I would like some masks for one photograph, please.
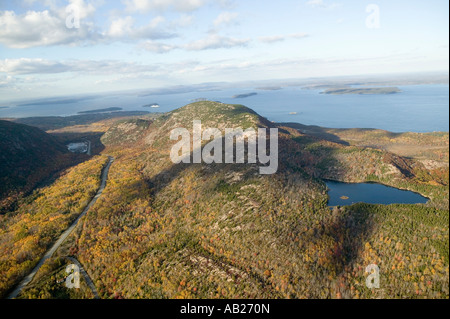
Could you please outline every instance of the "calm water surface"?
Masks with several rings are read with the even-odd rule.
[[[111,107],[120,107],[127,111],[133,110],[167,112],[191,103],[194,99],[201,98],[228,103],[246,105],[271,121],[280,122],[292,122],[334,128],[374,128],[383,129],[394,132],[418,132],[449,131],[449,84],[440,85],[420,85],[398,86],[403,91],[397,94],[383,95],[333,95],[319,94],[322,90],[307,90],[300,87],[287,87],[280,90],[269,91],[250,88],[246,89],[242,88],[199,92],[163,94],[154,94],[146,96],[140,96],[136,94],[114,94],[61,100],[60,102],[53,100],[51,104],[30,102],[10,106],[6,109],[0,109],[0,117],[50,116],[54,115],[63,116],[76,114],[81,111]],[[237,94],[243,94],[254,92],[258,95],[237,99],[231,98]],[[161,107],[154,109],[141,107],[153,103],[158,103]]]
[[[373,204],[382,204],[386,205],[393,204],[409,204],[426,203],[428,199],[416,193],[410,191],[402,190],[375,183],[357,183],[353,184],[331,181],[325,181],[328,188],[329,201],[328,206],[343,206],[361,202]]]

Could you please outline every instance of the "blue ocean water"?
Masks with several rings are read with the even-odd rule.
[[[295,122],[307,125],[315,125],[333,128],[373,128],[382,129],[394,132],[418,132],[449,131],[449,84],[418,85],[398,86],[403,91],[397,94],[383,95],[332,95],[320,94],[321,90],[310,90],[299,87],[288,87],[277,90],[260,90],[252,88],[243,88],[185,93],[155,94],[144,96],[137,94],[113,94],[75,99],[68,99],[46,103],[36,103],[30,102],[4,109],[0,109],[0,117],[59,116],[73,115],[80,111],[113,107],[120,107],[126,110],[140,110],[166,112],[183,106],[190,103],[195,99],[201,98],[228,103],[246,105],[270,120],[276,122]],[[245,98],[231,98],[237,94],[242,94],[254,92],[258,94]],[[147,104],[158,103],[161,108],[143,108]]]

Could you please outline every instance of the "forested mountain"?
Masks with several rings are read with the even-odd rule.
[[[107,134],[108,152],[117,158],[110,174],[110,183],[104,195],[86,218],[83,229],[74,235],[61,255],[71,252],[87,267],[103,297],[128,298],[347,298],[448,296],[448,243],[448,203],[448,188],[429,184],[433,177],[418,174],[425,169],[421,163],[378,150],[344,145],[306,135],[288,127],[279,127],[279,171],[273,175],[259,175],[257,164],[173,164],[168,157],[174,142],[169,139],[172,128],[183,127],[192,132],[192,120],[201,120],[203,128],[216,127],[222,130],[228,127],[273,127],[277,126],[244,106],[200,101],[157,118],[147,129],[120,130],[114,126]],[[320,177],[348,181],[374,181],[419,191],[433,199],[426,205],[372,205],[360,204],[331,211],[327,206],[326,188]],[[365,287],[365,266],[375,263],[385,270],[384,290],[370,290]]]
[[[60,143],[52,136],[37,128],[21,124],[0,120],[0,203],[9,194],[31,190],[37,183],[50,176],[50,174],[67,165],[70,155],[66,147]]]
[[[27,125],[34,126],[46,131],[49,130],[53,130],[69,126],[90,124],[96,122],[104,120],[130,116],[139,116],[144,115],[150,113],[145,111],[114,111],[116,112],[97,113],[83,114],[68,116],[57,116],[37,117],[33,117],[12,119],[14,122]]]
[[[111,126],[102,139],[105,146],[104,153],[116,158],[110,170],[107,186],[102,195],[54,258],[44,266],[35,283],[22,293],[23,298],[56,297],[66,288],[55,281],[64,270],[65,256],[71,256],[79,260],[89,274],[102,298],[386,298],[390,297],[423,298],[448,297],[449,270],[448,263],[449,216],[448,211],[448,166],[435,172],[420,161],[380,149],[356,145],[305,133],[293,127],[286,127],[270,122],[245,106],[202,101],[168,113],[152,121],[141,119],[122,120]],[[177,142],[169,139],[171,129],[183,127],[192,133],[192,120],[201,120],[203,128],[236,128],[279,127],[279,169],[275,175],[259,175],[259,164],[173,164],[169,157],[171,148]],[[82,175],[89,176],[90,194],[99,177],[95,173],[105,163],[105,159],[96,158],[79,166],[58,181],[54,188],[43,189],[39,194],[40,201],[29,198],[29,210],[39,212],[36,216],[53,216],[46,225],[58,230],[42,232],[48,242],[56,238],[59,231],[55,218],[68,218],[60,212],[75,205],[86,187]],[[357,204],[330,210],[324,178],[352,182],[373,181],[419,192],[431,199],[427,204],[407,205],[379,205]],[[5,248],[0,264],[0,275],[8,284],[2,287],[4,293],[37,259],[37,255],[27,251],[28,246],[22,245],[20,251],[15,251],[14,241],[31,242],[42,231],[36,222],[33,230],[9,227],[31,216],[19,210],[5,216],[0,226],[0,240]],[[371,264],[378,265],[382,274],[383,289],[367,289],[365,268]],[[41,210],[50,202],[58,200],[67,187],[73,195],[53,211]]]

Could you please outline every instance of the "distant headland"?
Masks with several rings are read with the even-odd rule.
[[[382,87],[360,88],[352,88],[348,87],[350,88],[333,88],[327,89],[324,91],[320,93],[323,94],[331,94],[335,95],[352,94],[366,95],[377,94],[394,94],[399,93],[402,91],[397,87]]]
[[[87,114],[98,113],[111,112],[124,110],[122,108],[118,107],[111,107],[109,108],[97,109],[85,111],[81,111],[77,113],[80,114]]]

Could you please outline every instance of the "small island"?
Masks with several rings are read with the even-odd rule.
[[[259,87],[255,89],[259,90],[274,91],[278,90],[282,90],[282,87],[278,86],[267,86],[265,87]]]
[[[238,94],[233,96],[232,98],[235,99],[241,98],[245,98],[257,95],[259,93],[253,92],[252,93]]]
[[[97,109],[93,110],[83,111],[78,112],[78,114],[86,114],[101,113],[117,111],[121,111],[123,109],[119,107],[109,107],[111,108]]]
[[[402,91],[397,87],[386,87],[364,88],[352,88],[348,87],[350,88],[333,88],[327,89],[320,94],[324,94],[340,95],[349,94],[368,95],[379,94],[394,94],[399,93]]]
[[[144,107],[159,108],[161,106],[157,103],[153,103],[149,104],[142,106]]]

